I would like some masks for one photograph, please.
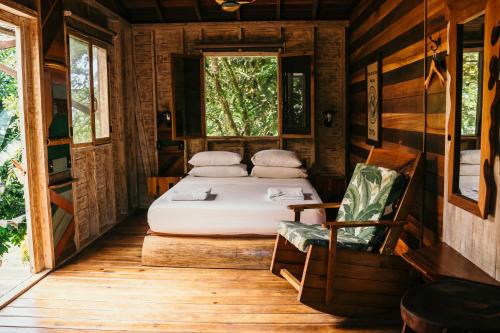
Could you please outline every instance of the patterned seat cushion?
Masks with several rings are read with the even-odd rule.
[[[343,221],[375,221],[393,218],[394,209],[403,191],[405,180],[403,175],[395,171],[381,167],[359,163],[356,167],[341,204],[336,220],[340,222]],[[346,231],[358,237],[375,246],[379,246],[383,240],[385,228],[381,227],[360,227],[358,228],[346,228]]]
[[[359,163],[356,167],[338,212],[336,221],[375,221],[392,218],[395,206],[400,198],[405,182],[404,176],[395,171],[377,166]],[[320,225],[306,225],[299,222],[280,222],[278,232],[300,250],[306,253],[309,245],[328,246],[329,240],[329,230]],[[362,227],[354,228],[340,228],[337,233],[337,243],[340,247],[352,249],[370,251],[382,244],[385,231],[384,227]]]
[[[282,221],[279,226],[278,233],[284,237],[298,249],[303,252],[307,252],[309,245],[323,246],[326,247],[329,243],[329,230],[324,227],[320,224],[310,225],[303,224],[299,222],[294,222]],[[368,242],[344,230],[339,229],[337,236],[337,244],[340,248],[344,248],[367,251],[370,250]]]

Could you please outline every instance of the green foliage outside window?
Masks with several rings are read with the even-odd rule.
[[[205,61],[205,96],[206,130],[207,136],[276,136],[278,132],[278,90],[277,86],[278,74],[277,57],[271,56],[206,56]]]
[[[479,52],[464,52],[463,57],[463,69],[462,90],[461,135],[477,135],[477,127],[476,129],[478,110],[479,90]]]
[[[92,142],[91,114],[90,105],[91,98],[90,85],[90,60],[89,44],[86,42],[71,36],[69,44],[70,52],[71,97],[72,111],[73,142],[77,144]]]
[[[7,252],[11,246],[20,246],[24,239],[26,234],[26,222],[24,216],[25,212],[24,189],[14,171],[13,158],[20,162],[22,157],[21,144],[20,119],[18,104],[18,90],[16,78],[0,71],[0,118],[6,120],[2,125],[0,129],[0,181],[4,184],[5,188],[4,193],[0,195],[0,220],[9,220],[20,217],[25,221],[16,226],[8,225],[5,227],[0,227],[0,258]],[[16,55],[15,48],[0,50],[0,63],[12,68],[16,68]]]

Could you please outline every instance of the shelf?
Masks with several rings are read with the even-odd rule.
[[[66,138],[48,138],[46,139],[47,143],[47,146],[52,146],[69,144],[71,143],[71,139],[68,137]]]
[[[74,183],[78,181],[78,179],[77,178],[73,178],[68,180],[67,180],[60,183],[53,184],[48,186],[49,189],[56,189],[60,188],[65,187]]]

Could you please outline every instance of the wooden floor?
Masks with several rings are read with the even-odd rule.
[[[0,332],[67,332],[75,330],[84,331],[177,332],[382,332],[399,332],[401,326],[397,314],[374,318],[347,320],[318,312],[297,302],[295,290],[282,280],[266,270],[254,271],[248,270],[170,268],[141,267],[141,244],[147,228],[144,214],[137,214],[109,232],[106,236],[87,249],[68,264],[52,273],[0,312]]]

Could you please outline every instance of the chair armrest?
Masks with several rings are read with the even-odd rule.
[[[291,205],[287,205],[288,209],[296,211],[299,210],[301,211],[307,209],[329,208],[340,208],[341,202],[336,202],[338,203],[331,203],[311,204],[303,204]]]
[[[330,227],[334,229],[344,228],[349,227],[363,227],[376,226],[397,227],[401,227],[408,223],[405,221],[397,221],[384,220],[380,221],[347,221],[343,222],[333,221],[328,221],[322,224],[323,226]]]

